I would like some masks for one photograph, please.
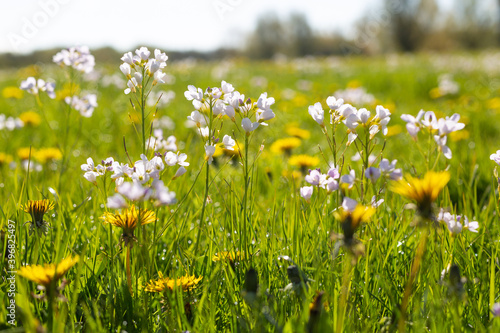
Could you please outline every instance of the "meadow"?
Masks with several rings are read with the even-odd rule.
[[[242,59],[202,62],[189,59],[170,62],[161,51],[139,49],[123,56],[122,65],[94,64],[92,56],[83,47],[57,54],[54,62],[0,72],[0,192],[1,236],[0,327],[16,332],[263,332],[496,331],[500,329],[499,182],[496,169],[500,159],[500,53],[396,55],[381,57],[308,58],[253,62]]]

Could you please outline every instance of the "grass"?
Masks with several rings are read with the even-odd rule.
[[[153,90],[173,90],[177,96],[167,107],[145,109],[147,135],[151,118],[170,117],[176,129],[164,128],[165,136],[175,135],[180,152],[188,153],[188,173],[170,182],[175,170],[167,169],[161,178],[176,195],[178,204],[158,208],[147,202],[140,204],[156,213],[157,222],[137,228],[131,252],[131,292],[127,280],[127,247],[120,240],[122,231],[98,219],[108,210],[106,200],[116,189],[109,177],[99,177],[96,186],[84,179],[80,167],[90,156],[97,163],[111,156],[119,162],[138,161],[143,150],[141,109],[132,107],[124,86],[103,86],[104,76],[117,72],[117,67],[97,67],[102,75],[97,81],[87,81],[69,70],[50,65],[0,73],[0,89],[17,86],[29,75],[56,79],[58,96],[54,101],[41,94],[41,105],[27,92],[22,98],[0,98],[0,108],[5,115],[16,117],[30,109],[40,115],[40,124],[10,131],[1,129],[2,152],[13,157],[16,167],[0,162],[2,253],[7,256],[8,219],[15,222],[16,266],[56,263],[69,256],[79,255],[81,260],[64,275],[68,282],[62,293],[67,301],[34,299],[33,294],[41,294],[35,283],[17,275],[16,314],[17,325],[33,332],[38,325],[55,332],[273,331],[289,332],[342,330],[366,332],[385,331],[496,331],[500,324],[491,311],[500,294],[498,265],[499,237],[497,183],[489,156],[499,148],[497,72],[481,65],[490,55],[468,54],[440,58],[428,55],[379,58],[313,59],[251,63],[241,60],[212,63],[171,62],[164,71],[175,78],[175,84],[155,86]],[[365,107],[374,112],[378,103],[391,110],[390,130],[399,133],[386,137],[376,134],[373,153],[397,162],[404,175],[423,176],[433,165],[437,155],[433,142],[429,153],[425,134],[415,143],[405,130],[402,114],[416,115],[420,109],[433,110],[441,117],[459,113],[466,126],[461,135],[447,138],[453,155],[451,161],[439,156],[434,170],[448,170],[452,178],[434,204],[479,222],[479,233],[465,231],[453,236],[444,223],[415,227],[415,211],[407,209],[410,201],[388,190],[390,182],[381,179],[373,186],[362,178],[363,162],[350,160],[357,153],[356,143],[345,149],[346,127],[341,123],[335,135],[342,176],[353,168],[358,178],[355,189],[328,194],[315,188],[310,204],[299,196],[299,187],[306,186],[304,169],[288,164],[289,153],[277,154],[270,151],[271,144],[285,136],[290,123],[312,133],[290,152],[319,157],[321,171],[326,172],[333,155],[320,128],[307,112],[308,106],[325,100],[337,90],[361,85],[377,99]],[[218,86],[223,78],[254,102],[263,91],[274,97],[276,118],[254,131],[248,142],[248,194],[245,199],[245,169],[240,158],[220,156],[207,169],[202,138],[184,124],[193,107],[183,96],[188,84],[203,88]],[[346,247],[337,248],[343,231],[334,214],[344,194],[368,206],[373,194],[385,200],[367,223],[363,223],[355,233],[365,252],[358,258]],[[46,198],[55,203],[55,208],[44,216],[50,227],[47,235],[29,233],[30,216],[20,208],[28,201]],[[145,285],[160,273],[173,279],[186,275],[204,277],[195,288],[183,292],[180,287],[164,294],[145,292]],[[28,172],[21,167],[18,149],[31,146],[33,159],[42,147],[59,147],[63,158],[43,164],[41,171]],[[83,118],[61,100],[69,91],[97,91],[99,105],[91,118]],[[452,73],[461,88],[458,94],[433,99],[429,95],[442,73]],[[242,146],[246,136],[226,118],[221,132],[233,136]],[[9,329],[6,300],[0,307],[0,326]],[[455,263],[464,282],[442,271]],[[224,251],[234,252],[236,258],[214,261],[213,256]],[[1,299],[7,299],[8,282],[4,278],[0,284]],[[7,259],[0,261],[1,272],[9,271]],[[429,166],[417,147],[432,161]],[[204,209],[206,185],[209,199]],[[318,292],[323,292],[313,307]]]

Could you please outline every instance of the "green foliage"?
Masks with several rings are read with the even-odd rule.
[[[499,149],[500,130],[497,73],[479,66],[488,55],[458,55],[446,59],[433,56],[403,56],[371,59],[361,58],[298,60],[280,63],[235,61],[210,63],[170,62],[165,72],[175,77],[175,83],[156,88],[175,91],[176,97],[170,104],[157,110],[155,118],[170,117],[176,130],[164,128],[165,136],[175,135],[190,164],[188,172],[168,185],[177,192],[178,205],[154,209],[159,221],[139,229],[132,251],[132,295],[126,283],[126,248],[120,241],[121,231],[101,221],[107,197],[114,194],[114,184],[98,183],[97,187],[84,179],[80,167],[90,155],[97,162],[111,156],[120,161],[128,161],[123,141],[132,160],[138,160],[143,145],[138,119],[121,87],[103,85],[103,76],[96,81],[81,81],[78,90],[98,91],[98,107],[91,118],[82,118],[76,111],[69,111],[60,95],[55,101],[41,95],[42,108],[38,108],[33,96],[0,99],[1,112],[14,117],[32,109],[41,116],[41,124],[12,131],[1,130],[2,152],[12,156],[15,167],[0,163],[1,255],[5,258],[7,221],[15,221],[17,266],[58,262],[69,255],[80,255],[80,262],[65,275],[68,284],[62,292],[68,301],[57,301],[57,310],[51,314],[46,301],[34,299],[31,294],[40,294],[34,283],[17,276],[17,323],[30,331],[53,320],[53,330],[63,332],[155,332],[188,331],[197,332],[241,331],[316,332],[342,329],[348,332],[394,331],[397,327],[417,331],[497,331],[500,319],[492,317],[491,307],[500,299],[498,198],[497,185],[489,155]],[[288,165],[288,155],[271,153],[269,147],[276,139],[283,138],[290,124],[312,132],[292,154],[307,154],[319,157],[322,170],[327,170],[331,158],[326,139],[307,112],[308,106],[325,99],[339,89],[360,85],[376,97],[376,102],[365,106],[373,112],[378,103],[391,110],[390,131],[401,131],[384,139],[380,132],[375,141],[384,158],[396,159],[404,174],[423,175],[428,169],[414,142],[406,132],[401,114],[417,114],[420,109],[435,111],[440,117],[460,113],[466,125],[463,137],[448,140],[454,158],[437,160],[436,169],[448,169],[453,177],[435,204],[479,222],[479,234],[464,231],[453,237],[443,223],[429,228],[427,241],[405,314],[400,310],[423,228],[413,226],[414,212],[404,208],[409,201],[389,191],[380,181],[372,191],[384,188],[379,197],[385,200],[370,220],[356,231],[356,237],[364,246],[364,254],[353,263],[351,254],[342,247],[335,256],[336,235],[343,232],[333,213],[341,203],[339,194],[315,193],[310,204],[300,198],[299,187],[306,185],[302,175],[297,179],[291,176],[302,172],[299,167]],[[193,129],[183,125],[193,108],[183,95],[188,83],[200,87],[217,86],[223,78],[247,96],[256,96],[265,91],[277,99],[273,109],[277,116],[253,136],[248,146],[251,163],[263,144],[263,152],[251,167],[247,217],[241,213],[244,191],[243,167],[238,158],[217,157],[210,167],[211,184],[203,224],[199,221],[204,201],[204,163],[203,142]],[[30,217],[20,207],[27,201],[45,198],[56,203],[55,209],[44,217],[51,224],[47,236],[28,233]],[[27,173],[21,166],[18,149],[31,146],[34,151],[47,147],[59,147],[65,158],[42,165],[42,171]],[[204,277],[195,290],[149,293],[143,287],[160,273],[172,278],[188,275]],[[431,99],[429,92],[437,86],[439,74],[452,71],[460,87],[460,93]],[[243,219],[248,220],[248,252],[233,260],[213,261],[213,256],[224,251],[237,252],[243,236],[238,231]],[[0,73],[0,93],[18,84],[33,72],[33,67]],[[39,78],[53,77],[59,83],[55,91],[61,91],[67,79],[62,69],[49,65],[37,69]],[[350,159],[357,152],[353,144],[343,155],[344,165],[360,171],[363,162]],[[441,273],[454,264],[465,281],[461,290],[448,273]],[[0,306],[0,327],[7,327],[5,301]],[[6,300],[7,280],[0,281],[0,298]],[[117,67],[99,68],[101,75],[116,73]],[[9,271],[6,260],[0,260],[1,273]],[[346,131],[339,129],[340,143]],[[426,139],[417,142],[426,148]]]

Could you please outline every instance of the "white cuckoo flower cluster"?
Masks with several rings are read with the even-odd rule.
[[[97,96],[94,94],[88,94],[80,98],[79,96],[65,97],[65,102],[80,113],[84,117],[88,118],[92,116],[94,109],[98,106],[97,101]]]
[[[365,177],[369,179],[372,183],[376,183],[378,179],[382,176],[391,180],[397,181],[402,179],[402,170],[396,167],[397,160],[393,160],[391,163],[388,159],[382,159],[380,163],[378,168],[372,166],[367,168],[365,171]]]
[[[115,182],[117,194],[108,199],[108,208],[123,208],[127,206],[126,199],[135,202],[139,201],[154,200],[156,205],[169,205],[175,203],[175,193],[168,190],[160,179],[166,167],[180,166],[173,177],[174,179],[183,175],[186,171],[185,167],[190,165],[186,161],[187,155],[179,152],[175,153],[171,152],[167,152],[165,156],[158,154],[149,160],[145,155],[141,154],[141,159],[137,161],[131,166],[126,163],[121,163],[110,157],[102,161],[101,164],[95,165],[93,159],[89,157],[86,164],[81,165],[82,171],[85,171],[84,178],[97,185],[97,179],[102,176],[108,176]]]
[[[432,134],[439,149],[447,159],[451,159],[452,155],[451,149],[447,145],[447,135],[458,130],[462,130],[465,126],[465,124],[459,122],[461,116],[457,113],[453,114],[452,116],[438,119],[433,111],[427,111],[421,110],[416,117],[408,114],[402,114],[401,119],[407,123],[406,126],[408,133],[412,136],[414,140],[417,140],[418,134],[424,128]]]
[[[20,88],[21,89],[33,95],[37,95],[41,92],[45,92],[52,100],[56,97],[54,89],[55,89],[55,83],[47,82],[42,79],[38,79],[38,80],[33,77],[29,77],[21,83]]]
[[[53,62],[61,66],[68,66],[73,68],[83,73],[89,73],[93,71],[95,64],[95,59],[87,46],[77,46],[62,50],[53,56]]]
[[[147,148],[156,152],[173,152],[177,151],[176,137],[172,135],[166,138],[164,138],[163,130],[158,128],[153,131],[153,136],[149,138],[147,144]]]
[[[23,122],[20,118],[8,117],[4,114],[0,114],[0,130],[6,129],[10,131],[24,127],[24,123]]]
[[[195,109],[187,118],[195,124],[200,134],[205,141],[205,158],[208,163],[212,163],[220,133],[214,133],[210,124],[215,125],[215,121],[222,121],[224,117],[228,117],[235,125],[237,117],[241,119],[241,127],[248,136],[261,125],[267,127],[266,121],[273,119],[275,115],[271,107],[275,102],[274,98],[267,96],[267,93],[262,93],[256,102],[235,90],[233,86],[225,81],[221,81],[221,87],[207,88],[205,91],[192,85],[188,86],[185,96],[187,100],[191,101]],[[222,139],[222,143],[225,149],[233,150],[236,142],[230,135],[224,135]]]
[[[439,221],[445,223],[449,230],[453,235],[460,234],[463,229],[468,230],[474,233],[478,233],[479,223],[476,221],[471,221],[464,215],[455,215],[445,211],[441,208],[437,218]]]
[[[329,169],[329,170],[326,174],[322,174],[320,169],[309,170],[309,175],[305,176],[305,181],[312,186],[305,186],[300,189],[300,196],[308,202],[310,202],[315,187],[323,189],[327,191],[327,193],[331,193],[339,188],[338,180],[340,176],[339,171],[334,167]]]
[[[165,83],[166,74],[162,71],[167,65],[168,56],[156,48],[152,58],[150,58],[151,54],[147,47],[142,47],[135,50],[135,55],[131,52],[125,53],[121,59],[123,62],[120,69],[127,78],[128,80],[127,84],[128,88],[124,90],[125,94],[134,93],[141,89],[142,89],[152,81],[153,86],[159,83]]]
[[[334,125],[342,123],[346,125],[348,134],[348,140],[347,145],[350,145],[358,136],[357,129],[363,127],[369,131],[370,138],[373,138],[380,130],[385,136],[387,133],[387,125],[390,120],[391,112],[379,104],[376,108],[375,115],[372,116],[372,112],[365,108],[357,109],[350,104],[344,104],[344,100],[329,96],[326,101],[329,108],[330,120],[330,124]],[[325,127],[325,112],[320,102],[318,102],[308,107],[308,111],[311,116],[321,127]]]

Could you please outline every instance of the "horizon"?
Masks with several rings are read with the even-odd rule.
[[[195,0],[188,2],[159,2],[152,0],[143,1],[140,6],[146,9],[143,15],[151,15],[146,18],[137,18],[133,0],[99,2],[98,0],[90,0],[84,3],[73,0],[28,0],[32,5],[27,9],[17,3],[7,3],[6,8],[0,15],[0,26],[5,32],[0,40],[0,53],[28,54],[34,51],[55,48],[65,48],[77,45],[85,45],[92,49],[111,47],[120,52],[130,50],[139,45],[153,45],[160,48],[181,52],[190,51],[208,52],[223,48],[242,48],[245,44],[247,37],[254,29],[258,18],[267,13],[274,13],[282,20],[287,18],[293,13],[304,14],[314,32],[322,33],[340,33],[345,36],[352,34],[356,23],[363,16],[372,17],[375,22],[381,19],[374,16],[382,9],[380,0],[375,1],[363,0],[350,3],[335,1],[325,6],[320,0],[311,0],[306,4],[298,0],[269,2],[264,0],[247,1],[241,0],[215,0],[211,1]],[[453,0],[439,0],[440,7],[446,9],[452,5]],[[124,29],[130,22],[134,22],[131,27]],[[143,26],[147,18],[147,25]]]

